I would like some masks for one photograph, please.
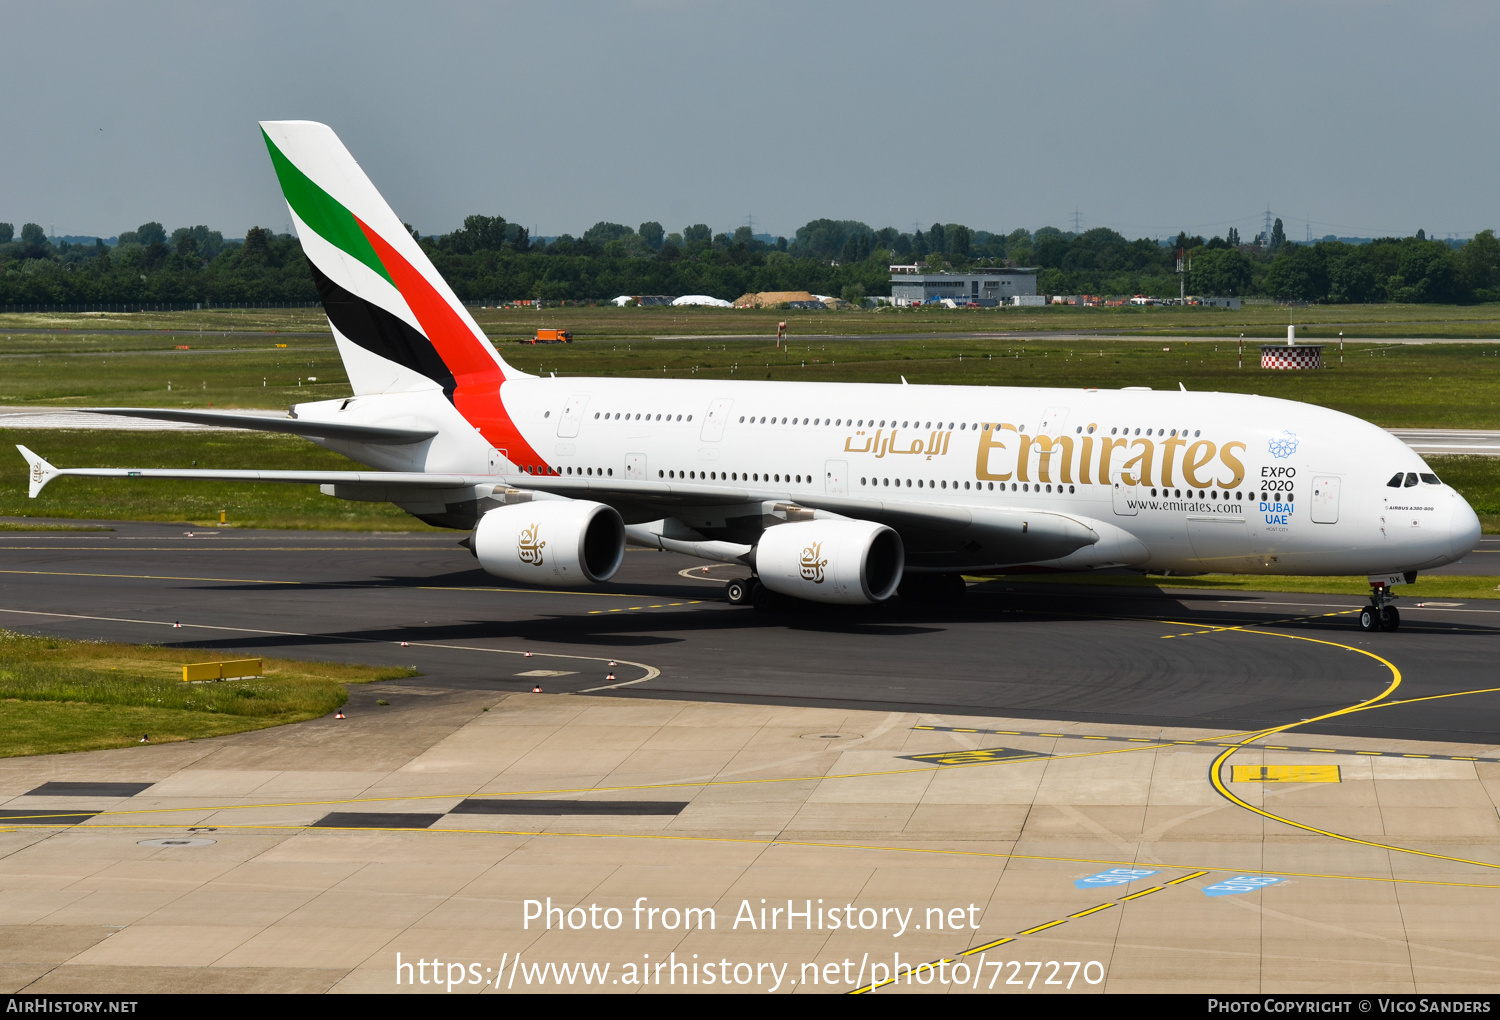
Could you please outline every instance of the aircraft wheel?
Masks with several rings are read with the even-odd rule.
[[[1365,607],[1361,612],[1359,618],[1359,626],[1362,631],[1371,632],[1379,629],[1379,618],[1374,607]]]
[[[750,602],[755,582],[749,579],[733,579],[725,584],[725,598],[732,605],[744,605]]]
[[[1398,610],[1393,606],[1387,606],[1382,608],[1380,620],[1380,629],[1392,632],[1398,630],[1400,623],[1400,616]]]

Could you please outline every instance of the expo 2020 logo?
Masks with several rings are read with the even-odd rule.
[[[1268,445],[1269,452],[1277,459],[1286,459],[1296,452],[1299,444],[1297,436],[1289,431],[1283,431],[1281,434],[1270,439]]]

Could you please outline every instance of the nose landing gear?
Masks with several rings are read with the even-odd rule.
[[[1359,621],[1360,629],[1367,632],[1380,631],[1396,631],[1400,624],[1400,615],[1393,603],[1395,597],[1386,583],[1371,581],[1370,605],[1361,610]]]

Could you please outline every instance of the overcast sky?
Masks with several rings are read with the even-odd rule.
[[[906,229],[942,220],[997,231],[1053,225],[1111,226],[1130,237],[1259,230],[1268,204],[1292,236],[1403,234],[1464,235],[1500,224],[1499,6],[1491,2],[1022,2],[638,2],[408,3],[28,3],[0,4],[7,76],[0,116],[0,221],[36,221],[57,234],[111,235],[153,219],[173,228],[202,222],[236,236],[257,223],[285,231],[288,221],[255,121],[281,118],[318,119],[333,126],[402,218],[429,234],[450,231],[470,212],[499,214],[546,234],[579,233],[599,219],[731,230],[753,216],[756,230],[788,235],[812,217],[849,218]]]

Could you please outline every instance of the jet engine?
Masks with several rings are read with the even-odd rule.
[[[904,571],[904,546],[898,534],[890,528],[870,521],[851,520],[817,520],[776,525],[765,530],[755,548],[755,565],[761,585],[774,592],[813,601],[838,604],[866,604],[884,601],[896,592]]]
[[[609,580],[621,565],[625,550],[624,523],[616,510],[601,503],[587,501],[535,500],[491,509],[481,517],[473,533],[472,548],[484,571],[513,582],[539,586],[558,587]]]

